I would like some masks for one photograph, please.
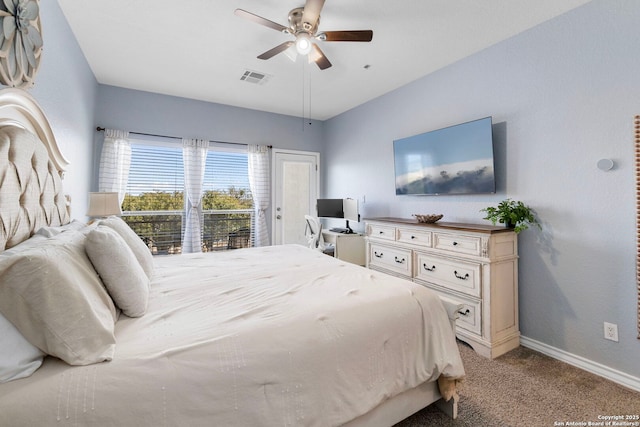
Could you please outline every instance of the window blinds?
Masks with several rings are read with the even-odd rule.
[[[182,249],[181,235],[184,212],[184,172],[182,147],[177,144],[171,144],[154,141],[143,141],[131,140],[131,163],[125,199],[123,205],[124,219],[152,248],[156,246],[157,253],[179,253]],[[253,204],[249,183],[247,153],[243,151],[223,151],[218,147],[210,147],[206,160],[202,206],[204,214],[203,243],[207,250],[213,250],[248,246]]]
[[[230,194],[236,194],[244,200],[251,200],[251,194],[249,185],[247,156],[246,152],[235,152],[215,151],[210,148],[207,159],[204,182],[204,191],[215,191]],[[216,207],[208,207],[203,205],[203,209],[219,209]],[[247,206],[250,208],[251,204]]]
[[[123,210],[132,211],[182,210],[184,206],[182,193],[184,189],[184,173],[182,157],[182,147],[157,146],[147,144],[131,143],[131,163],[126,193],[125,203]],[[131,196],[144,196],[148,197],[135,202]]]

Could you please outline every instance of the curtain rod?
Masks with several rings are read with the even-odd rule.
[[[163,135],[147,133],[131,131],[128,133],[133,134],[147,136],[174,139],[181,140],[184,138],[180,137]],[[247,146],[250,144],[244,143],[231,142],[223,141],[209,140],[209,142],[215,143],[235,145],[240,145]],[[99,126],[95,129],[100,132],[105,130],[105,128]],[[271,145],[266,145],[270,150],[274,147]]]

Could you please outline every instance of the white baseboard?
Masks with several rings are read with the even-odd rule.
[[[589,372],[605,378],[626,387],[636,391],[640,391],[640,378],[633,376],[598,363],[543,343],[521,335],[520,340],[521,345],[534,350],[561,361],[577,367]]]

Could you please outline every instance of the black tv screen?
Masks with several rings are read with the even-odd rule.
[[[397,195],[419,195],[472,194],[495,193],[495,184],[492,127],[492,117],[484,118],[396,140],[393,145],[395,173],[395,187]]]

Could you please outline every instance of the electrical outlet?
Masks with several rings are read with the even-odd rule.
[[[604,337],[605,339],[613,341],[618,342],[618,332],[617,325],[612,323],[604,322]]]

